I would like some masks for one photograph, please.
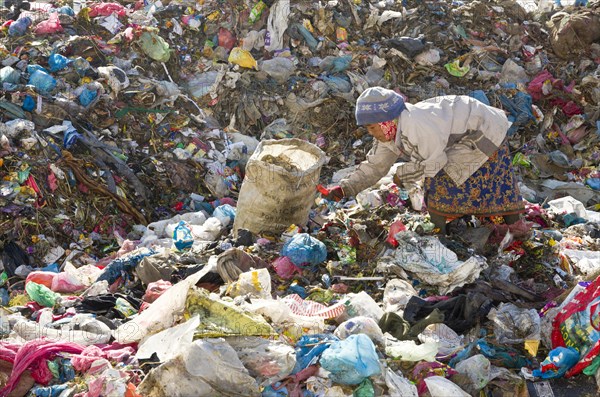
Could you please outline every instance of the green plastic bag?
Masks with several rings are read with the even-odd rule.
[[[43,285],[32,282],[28,282],[25,287],[25,289],[30,298],[42,306],[47,307],[53,307],[60,298],[60,295],[54,292],[47,287]]]
[[[155,33],[151,32],[144,32],[140,38],[139,43],[144,53],[154,60],[161,62],[168,62],[170,58],[171,51],[170,51],[168,43],[161,37]]]

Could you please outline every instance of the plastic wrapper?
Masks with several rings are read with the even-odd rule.
[[[511,303],[502,303],[498,309],[492,309],[487,317],[494,323],[494,334],[498,343],[505,344],[513,344],[522,343],[527,340],[535,340],[539,341],[541,337],[541,329],[540,318],[536,310],[532,309],[521,309]]]
[[[568,377],[578,374],[584,369],[591,364],[594,359],[600,354],[600,332],[594,327],[589,324],[597,324],[597,306],[600,301],[600,277],[597,277],[587,288],[575,294],[571,301],[567,303],[554,319],[553,324],[553,328],[551,336],[553,347],[572,347],[578,350],[580,354],[580,361],[564,374]]]
[[[579,361],[580,355],[578,351],[571,347],[568,348],[564,347],[557,347],[549,352],[548,357],[540,364],[540,368],[533,371],[533,376],[545,379],[550,379],[563,377],[565,373]]]
[[[362,334],[350,335],[347,339],[334,343],[322,354],[319,362],[322,367],[331,373],[330,378],[337,383],[351,385],[356,385],[361,383],[364,379],[381,373],[381,368],[375,348],[372,341],[367,335]]]
[[[228,60],[230,63],[238,65],[244,68],[253,69],[257,69],[257,62],[249,51],[244,50],[238,47],[234,47],[231,51],[229,55]]]
[[[370,337],[374,344],[383,345],[384,341],[384,336],[376,321],[369,317],[355,317],[346,321],[339,325],[334,332],[335,336],[341,339],[345,339],[354,334],[364,334]]]

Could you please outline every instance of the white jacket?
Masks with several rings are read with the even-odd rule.
[[[398,167],[397,174],[402,182],[411,183],[419,180],[424,177],[435,177],[443,168],[457,185],[461,185],[495,153],[504,141],[509,125],[506,115],[501,109],[488,106],[477,100],[468,96],[440,96],[423,101],[414,105],[408,104],[398,119],[398,129],[395,142],[375,142],[365,161],[360,164],[352,175],[340,182],[345,194],[352,196],[376,183],[381,177],[385,176],[393,164],[400,159],[406,163]]]

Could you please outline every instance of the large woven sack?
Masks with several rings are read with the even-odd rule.
[[[309,212],[314,200],[321,169],[325,161],[325,155],[319,148],[312,144],[298,139],[265,140],[260,143],[246,165],[246,174],[239,195],[235,220],[233,229],[236,236],[239,229],[245,229],[257,234],[279,234],[293,224],[300,226],[305,225],[308,221]]]

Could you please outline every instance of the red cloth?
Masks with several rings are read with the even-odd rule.
[[[382,130],[387,140],[391,141],[395,141],[396,134],[397,130],[397,124],[395,120],[390,120],[392,121],[381,122],[383,123],[378,123],[378,124]]]

